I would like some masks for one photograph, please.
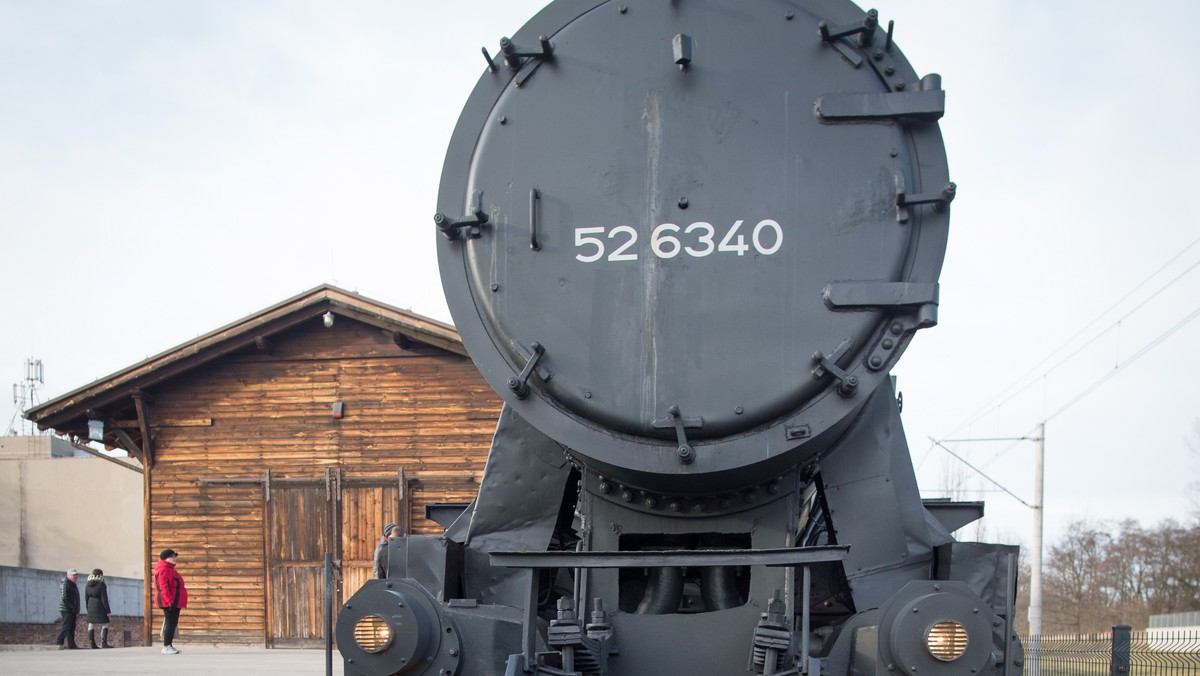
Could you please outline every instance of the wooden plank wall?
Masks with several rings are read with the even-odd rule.
[[[426,502],[468,501],[474,498],[501,403],[467,358],[418,344],[403,350],[382,330],[340,316],[332,328],[324,328],[319,320],[268,338],[269,352],[252,347],[154,388],[151,420],[211,418],[211,427],[158,427],[154,433],[156,459],[150,486],[151,551],[172,547],[180,552],[178,568],[187,581],[191,600],[180,626],[189,640],[262,644],[266,635],[264,488],[260,484],[202,485],[199,479],[262,478],[269,469],[274,479],[323,477],[326,468],[338,468],[346,478],[392,476],[402,467],[411,484],[410,516],[414,533],[440,533],[438,525],[423,518]],[[356,503],[342,519],[343,537],[360,537],[364,543],[347,554],[356,559],[373,549],[387,505],[373,505],[356,517]],[[335,421],[331,412],[334,401],[344,403],[345,418]],[[162,617],[156,608],[151,622],[157,629]]]

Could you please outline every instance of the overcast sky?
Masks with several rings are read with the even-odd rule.
[[[537,0],[475,1],[0,1],[0,263],[9,304],[0,321],[0,384],[20,382],[26,357],[44,361],[43,402],[324,282],[449,322],[438,278],[432,219],[443,155],[459,111],[484,68],[480,46],[492,50],[546,3]],[[1190,36],[1200,21],[1200,2],[1151,0],[1134,5],[1063,0],[877,0],[881,20],[896,20],[895,40],[919,73],[942,73],[948,108],[942,126],[957,194],[941,288],[940,326],[920,333],[896,369],[909,441],[925,495],[987,500],[986,537],[1028,542],[1032,511],[928,440],[1029,437],[1046,419],[1046,523],[1051,543],[1070,519],[1136,519],[1147,525],[1191,514],[1187,485],[1200,480],[1200,461],[1190,455],[1200,381],[1200,169],[1198,43]],[[956,441],[944,444],[1023,501],[1033,502],[1033,442]],[[13,414],[4,395],[2,425]]]

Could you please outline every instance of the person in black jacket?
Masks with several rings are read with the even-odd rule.
[[[376,579],[382,579],[387,578],[388,574],[389,560],[388,554],[389,540],[405,537],[403,530],[395,524],[389,523],[385,527],[383,536],[375,549],[374,556],[373,574]]]
[[[86,601],[89,641],[91,649],[102,648],[112,648],[108,641],[110,607],[106,583],[103,576],[103,571],[97,568],[93,570],[88,579],[84,594]],[[96,626],[100,627],[100,645],[96,644],[95,630]]]
[[[77,569],[71,568],[66,571],[66,576],[61,580],[60,599],[61,627],[55,643],[62,649],[78,649],[75,639],[75,630],[77,617],[80,607],[80,598],[78,588],[76,584],[77,576]]]

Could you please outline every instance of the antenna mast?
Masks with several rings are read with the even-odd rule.
[[[24,376],[22,382],[13,384],[13,403],[16,407],[7,429],[6,434],[10,436],[43,434],[47,432],[39,432],[33,423],[25,420],[22,414],[39,403],[40,399],[38,392],[40,388],[44,383],[44,370],[41,359],[27,358],[24,364]]]

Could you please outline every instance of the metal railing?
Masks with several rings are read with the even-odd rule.
[[[1111,633],[1103,634],[1021,636],[1025,652],[1024,676],[1200,676],[1200,630],[1151,629],[1145,632],[1132,632],[1129,626],[1118,625],[1113,628]]]

